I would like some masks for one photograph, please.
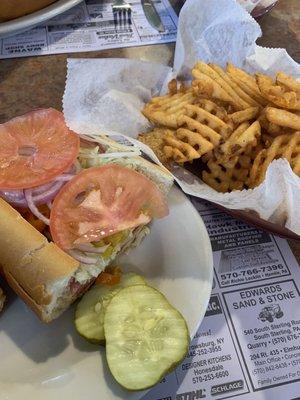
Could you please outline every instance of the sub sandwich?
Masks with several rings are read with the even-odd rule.
[[[149,231],[149,224],[153,218],[162,218],[168,214],[166,196],[173,183],[171,173],[141,157],[138,150],[132,147],[120,144],[104,136],[79,136],[67,128],[62,113],[52,109],[41,109],[16,118],[0,126],[0,263],[8,283],[19,296],[32,308],[42,321],[49,322],[56,318],[90,287],[105,268],[121,253],[138,244]]]

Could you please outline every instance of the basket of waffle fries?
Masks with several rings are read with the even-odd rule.
[[[219,207],[258,226],[283,236],[300,238],[300,88],[300,65],[290,58],[284,49],[272,49],[256,46],[256,40],[262,34],[259,26],[250,15],[234,0],[187,0],[180,12],[173,69],[165,65],[130,59],[68,59],[68,72],[63,102],[64,116],[69,127],[78,133],[96,135],[102,133],[110,135],[119,135],[156,162],[166,166],[172,173],[177,183],[186,194],[215,203]]]
[[[236,191],[251,190],[259,186],[264,180],[269,166],[274,160],[285,159],[295,175],[300,177],[300,82],[280,70],[274,78],[261,73],[251,74],[229,63],[223,68],[216,64],[198,61],[192,70],[192,81],[188,84],[179,82],[175,79],[169,82],[167,94],[151,98],[141,112],[153,125],[153,129],[139,135],[138,139],[152,149],[161,162],[168,168],[172,170],[176,164],[191,171],[211,188],[220,193],[230,193]],[[286,234],[280,228],[277,233]],[[259,221],[261,227],[267,227]],[[244,219],[247,214],[240,214]]]

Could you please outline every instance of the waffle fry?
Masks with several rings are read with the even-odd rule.
[[[216,158],[215,157],[214,151],[211,151],[207,153],[202,156],[201,159],[206,165],[208,162],[209,161]]]
[[[228,82],[228,81],[224,79],[222,75],[221,75],[216,71],[208,64],[206,64],[203,62],[198,62],[195,66],[193,70],[193,73],[196,78],[200,76],[201,77],[202,76],[197,73],[197,71],[204,74],[214,80],[229,96],[233,99],[234,103],[237,107],[237,109],[243,109],[248,108],[251,104],[242,99],[231,86]]]
[[[212,149],[213,148],[219,144],[221,137],[221,135],[219,134],[211,128],[185,115],[180,117],[179,116],[178,122],[179,126],[204,138],[209,141],[212,145]],[[178,132],[180,128],[176,131]]]
[[[292,135],[288,134],[279,136],[275,138],[269,148],[261,150],[256,157],[250,172],[249,187],[253,187],[257,186],[262,183],[265,177],[266,172],[268,167],[273,160],[280,158],[285,158],[290,163],[291,167],[296,174],[300,177],[300,132],[296,132]]]
[[[265,147],[269,147],[274,138],[266,134],[263,134],[258,137],[256,141],[254,141],[245,146],[244,145],[245,149],[238,152],[242,155],[235,155],[229,156],[225,153],[219,150],[225,142],[220,144],[220,146],[213,150],[202,156],[202,161],[205,163],[212,159],[214,159],[221,163],[224,163],[224,167],[232,168],[236,163],[238,159],[241,160],[241,156],[245,155],[250,156],[255,153],[257,155],[257,149],[261,150],[263,148],[262,143]],[[247,130],[250,126],[250,122],[244,122],[234,131],[235,135],[240,135]],[[251,158],[254,160],[255,157]]]
[[[178,91],[177,81],[176,79],[172,79],[168,84],[168,89],[169,93],[167,94],[172,95],[173,95],[177,93]]]
[[[249,123],[245,122],[238,127],[226,141],[217,148],[215,153],[218,160],[220,162],[227,167],[233,167],[236,162],[236,157],[243,153],[246,149],[250,149],[256,147],[261,134],[260,124],[257,120],[251,125],[249,127]]]
[[[232,104],[236,110],[240,110],[241,108],[239,104],[215,81],[210,77],[200,72],[196,69],[192,69],[192,73],[195,79],[192,83],[193,88],[194,92],[197,96],[205,95],[211,98],[220,100],[226,103]]]
[[[263,146],[263,148],[269,148],[273,142],[274,141],[274,137],[270,135],[266,134],[262,134],[261,137],[261,142]]]
[[[262,95],[254,77],[242,70],[234,66],[228,62],[227,67],[227,73],[240,88],[259,104],[262,106],[266,106],[268,102]]]
[[[271,122],[267,119],[266,114],[266,109],[264,109],[260,115],[258,119],[259,122],[264,131],[269,135],[273,137],[275,137],[281,135],[285,133],[282,127]]]
[[[199,61],[192,70],[193,80],[189,87],[175,80],[169,82],[169,95],[154,98],[144,107],[143,114],[157,126],[153,131],[138,137],[145,143],[152,147],[162,162],[168,164],[171,160],[182,164],[201,158],[201,168],[205,168],[201,172],[203,180],[218,191],[224,192],[255,187],[263,181],[268,166],[273,159],[286,158],[295,172],[300,176],[300,82],[282,72],[278,72],[275,80],[263,74],[252,75],[228,63],[225,70],[216,64]]]
[[[227,138],[232,131],[232,128],[221,119],[202,108],[195,105],[186,105],[184,110],[184,114],[178,118],[178,125],[180,126],[187,121],[186,116],[190,118],[215,131],[219,135],[224,138]]]
[[[299,95],[300,93],[300,82],[282,72],[278,72],[276,76],[276,80],[277,84],[285,86],[288,89],[297,92]]]
[[[164,153],[167,160],[173,160],[177,162],[178,164],[182,164],[187,161],[189,157],[186,156],[186,154],[190,154],[190,150],[189,146],[181,146],[180,142],[177,143],[178,147],[174,147],[174,143],[172,143],[172,146],[166,145],[164,147]],[[189,158],[193,159],[193,156]]]
[[[192,90],[188,88],[188,90],[174,94],[169,94],[164,96],[156,97],[152,98],[149,103],[147,103],[142,111],[143,115],[149,119],[152,123],[165,126],[171,128],[177,128],[177,119],[183,112],[184,106],[188,104],[193,104],[196,98],[196,97]]]
[[[167,160],[173,160],[179,163],[182,163],[194,160],[195,159],[200,158],[200,155],[190,144],[177,139],[173,133],[169,132],[169,133],[165,135],[164,139],[165,145],[163,148],[164,153]]]
[[[180,82],[176,79],[172,79],[168,84],[168,89],[169,93],[167,94],[172,95],[179,93],[183,93],[187,91],[185,84],[182,82]]]
[[[232,78],[229,74],[225,72],[222,68],[215,64],[209,64],[223,79],[224,81],[228,83],[231,87],[242,100],[248,104],[247,108],[251,106],[258,106],[261,105],[257,102],[243,90],[239,87],[239,86]]]
[[[235,124],[240,124],[246,121],[249,121],[254,119],[258,116],[259,112],[259,107],[249,107],[247,109],[230,114],[228,116],[232,121]]]
[[[274,83],[272,79],[268,76],[263,74],[256,74],[257,83],[262,94],[269,102],[273,103],[279,107],[287,109],[296,110],[300,110],[300,95],[296,91],[292,91],[281,85]]]
[[[235,75],[239,80],[244,80],[244,81],[247,85],[247,86],[251,88],[259,94],[259,89],[258,89],[256,81],[254,77],[243,70],[239,68],[234,66],[233,64],[229,62],[227,65],[226,69],[228,73]]]
[[[288,111],[271,107],[267,107],[265,111],[266,119],[267,117],[268,121],[272,123],[280,126],[290,128],[296,130],[300,130],[300,116],[297,115]]]
[[[202,172],[202,180],[218,192],[223,192],[223,193],[235,190],[240,190],[247,189],[247,185],[249,178],[251,168],[254,160],[257,155],[263,148],[260,142],[256,147],[248,146],[243,153],[235,157],[235,161],[232,166],[228,167],[223,164],[215,158],[211,158],[207,163],[208,171],[206,170]]]
[[[211,145],[207,146],[207,150],[201,153],[202,156],[204,154],[216,147],[219,143],[221,139],[221,136],[216,132],[208,126],[204,125],[197,121],[185,115],[181,117],[180,117],[178,121],[179,125],[183,128],[178,128],[176,132],[176,136],[177,135],[179,131],[183,131],[184,129],[185,132],[190,131],[188,132],[194,133],[199,136],[206,140]]]
[[[210,160],[207,164],[208,171],[202,171],[202,180],[215,190],[223,193],[234,190],[242,190],[245,186],[245,182],[247,179],[249,171],[248,169],[241,166],[237,161],[236,165],[232,168],[228,168],[223,165],[215,160]]]
[[[227,123],[229,120],[228,115],[224,107],[222,107],[218,105],[214,102],[210,100],[206,99],[197,99],[196,103],[195,104],[211,114],[217,117],[223,121]]]
[[[214,145],[208,140],[199,134],[188,129],[183,128],[179,128],[176,132],[176,137],[184,142],[189,144],[196,150],[199,155],[199,157],[198,158],[210,151],[214,148]]]

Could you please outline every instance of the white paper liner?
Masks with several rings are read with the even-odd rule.
[[[139,147],[155,161],[160,163],[150,148],[133,139],[138,133],[150,130],[150,124],[139,111],[152,95],[165,92],[167,83],[175,73],[170,68],[162,65],[127,59],[69,59],[68,64],[68,71],[63,103],[64,114],[69,127],[80,134],[92,134],[125,135],[134,145]],[[287,53],[284,49],[269,49],[255,45],[255,41],[262,34],[259,26],[243,8],[233,0],[187,0],[180,14],[174,65],[175,71],[185,75],[198,59],[223,65],[228,61],[244,68],[250,72],[261,71],[273,75],[276,71],[282,70],[300,79],[300,66]],[[205,184],[197,177],[179,167],[172,171],[175,179],[186,193],[217,203],[226,208],[240,210],[255,210],[263,219],[282,225],[300,235],[300,178],[294,174],[287,161],[281,159],[273,162],[269,167],[264,182],[258,187],[252,190],[236,191],[224,194],[217,192]]]
[[[261,34],[261,30],[259,26],[251,16],[238,4],[233,0],[188,0],[181,9],[178,25],[178,31],[174,61],[174,70],[180,75],[186,75],[194,65],[196,61],[200,59],[206,62],[214,62],[224,67],[229,60],[235,65],[241,67],[246,57],[254,52],[255,46],[255,42]]]
[[[141,114],[140,110],[147,101],[154,95],[159,93],[163,84],[172,73],[172,68],[158,64],[126,59],[69,59],[66,86],[63,102],[64,114],[67,122],[75,132],[87,134],[112,133],[119,132],[125,135],[136,137],[138,133],[150,127],[148,120]]]

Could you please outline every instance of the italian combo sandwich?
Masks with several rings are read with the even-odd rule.
[[[52,109],[40,109],[3,123],[0,127],[0,261],[6,281],[45,323],[56,318],[90,287],[95,280],[117,255],[138,244],[149,231],[149,224],[153,218],[162,218],[168,214],[166,196],[173,182],[169,172],[139,156],[139,152],[131,146],[122,145],[103,136],[79,136],[66,126],[62,113]]]

